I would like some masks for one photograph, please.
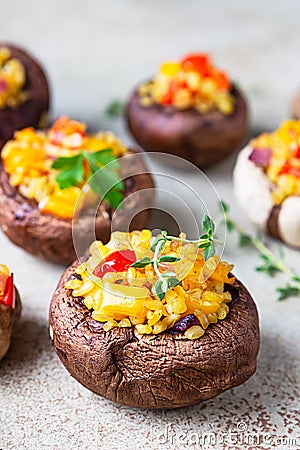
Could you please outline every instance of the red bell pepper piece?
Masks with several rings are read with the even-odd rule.
[[[279,175],[285,174],[292,175],[298,178],[300,178],[300,168],[298,167],[292,166],[289,161],[286,161],[286,162],[281,169],[279,173]]]
[[[14,309],[15,307],[15,294],[13,276],[13,272],[8,278],[6,282],[3,298],[0,298],[0,302],[3,304],[8,306]]]
[[[110,254],[97,265],[93,272],[94,275],[101,278],[108,272],[123,272],[127,270],[130,266],[130,265],[136,261],[136,255],[134,251],[128,249],[124,250],[116,251]]]
[[[182,87],[183,87],[182,85],[174,80],[171,80],[169,84],[168,90],[161,100],[161,103],[165,105],[169,105],[173,104],[174,96],[177,91]]]
[[[202,75],[205,75],[210,67],[210,59],[208,55],[199,53],[193,53],[184,57],[181,61],[182,66],[183,70],[190,71],[194,71],[198,72]]]

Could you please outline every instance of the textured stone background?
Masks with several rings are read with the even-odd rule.
[[[299,330],[300,300],[292,299],[280,303],[276,301],[275,289],[284,279],[271,280],[253,270],[258,260],[255,251],[240,252],[233,237],[227,241],[225,256],[237,265],[236,272],[252,292],[260,312],[262,339],[257,372],[246,384],[202,405],[175,411],[140,411],[116,405],[96,397],[70,378],[51,348],[47,333],[47,311],[50,298],[63,269],[38,260],[12,245],[0,235],[1,262],[7,263],[16,274],[16,282],[23,298],[23,317],[17,329],[10,352],[0,365],[0,449],[140,449],[179,449],[183,448],[228,449],[300,449],[299,416],[299,361],[300,347]],[[227,69],[243,87],[249,97],[252,114],[252,133],[273,128],[288,114],[290,97],[300,83],[300,49],[299,26],[300,2],[291,0],[267,2],[255,0],[251,2],[227,1],[202,2],[190,0],[182,2],[172,0],[145,2],[134,0],[107,2],[102,1],[56,0],[42,2],[11,0],[1,4],[0,41],[7,40],[27,46],[43,63],[51,80],[53,96],[53,117],[65,113],[88,122],[93,128],[100,126],[113,129],[130,142],[121,121],[110,122],[103,114],[104,107],[114,97],[125,98],[130,89],[140,80],[148,76],[163,59],[179,57],[190,50],[210,51],[219,65]],[[230,177],[234,158],[230,158],[207,172],[221,195],[230,203],[233,215],[244,227],[249,225],[235,204]],[[299,269],[299,253],[286,248],[286,257],[292,266]],[[201,188],[198,178],[176,173],[185,181],[189,181],[199,192]]]

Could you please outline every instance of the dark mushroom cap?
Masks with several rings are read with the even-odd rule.
[[[49,214],[41,213],[36,203],[31,201],[20,194],[18,190],[9,183],[9,178],[3,167],[0,167],[0,226],[10,240],[30,253],[47,260],[58,264],[69,265],[77,258],[73,243],[72,226],[72,220],[60,218]],[[144,164],[141,155],[131,149],[128,153],[130,157],[121,160],[121,166],[122,178],[125,178],[125,198],[134,193],[130,206],[131,211],[141,211],[135,216],[130,225],[132,229],[144,229],[148,223],[150,215],[149,205],[152,199],[154,183],[152,178]],[[95,221],[95,234],[97,239],[107,243],[110,237],[113,211],[107,206],[101,205]],[[86,223],[81,223],[79,231],[84,239],[91,228],[91,221],[94,221],[94,215],[85,217]],[[116,227],[120,221],[119,228],[127,226],[126,218],[119,214]],[[142,172],[136,176],[130,174]]]
[[[300,89],[299,89],[294,96],[292,100],[291,111],[292,109],[292,115],[295,119],[300,120]]]
[[[102,324],[93,319],[89,310],[79,300],[72,297],[69,291],[64,288],[64,284],[75,271],[78,263],[74,263],[63,275],[51,301],[49,318],[50,330],[55,350],[65,367],[76,380],[95,393],[113,401],[126,405],[145,408],[175,408],[195,404],[211,398],[246,381],[256,371],[256,361],[260,341],[257,309],[247,289],[238,280],[231,288],[233,299],[230,305],[230,311],[225,319],[215,324],[210,324],[203,337],[196,340],[189,340],[180,335],[165,333],[158,335],[138,335],[133,328],[115,328],[108,332],[103,331]]]
[[[219,111],[212,111],[201,115],[196,109],[180,110],[170,106],[155,104],[149,107],[145,107],[140,104],[137,91],[133,93],[128,103],[126,113],[128,127],[138,144],[146,151],[168,153],[184,158],[201,167],[211,164],[234,152],[241,147],[248,131],[248,117],[245,99],[236,87],[231,90],[235,100],[234,112],[227,116]]]
[[[8,108],[0,109],[0,147],[2,147],[6,141],[10,139],[15,131],[30,126],[37,127],[41,127],[46,120],[49,107],[49,88],[47,79],[43,69],[37,61],[23,49],[4,43],[0,43],[0,47],[5,47],[9,49],[11,54],[11,58],[16,58],[21,62],[25,69],[26,75],[26,82],[24,89],[28,92],[29,96],[28,100],[21,104],[15,109]]]
[[[10,345],[13,328],[16,322],[20,319],[21,311],[21,301],[19,293],[16,287],[14,287],[15,291],[15,308],[13,309],[6,305],[0,304],[0,360],[5,356],[8,350]]]

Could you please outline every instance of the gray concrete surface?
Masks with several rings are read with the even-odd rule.
[[[53,450],[98,449],[179,449],[183,448],[228,449],[300,449],[299,416],[299,363],[300,345],[299,332],[300,298],[277,303],[275,289],[284,278],[269,279],[253,270],[259,259],[255,251],[241,252],[234,238],[227,240],[225,256],[236,265],[236,272],[252,292],[260,312],[262,339],[257,372],[247,383],[201,405],[174,411],[141,411],[116,405],[97,397],[82,387],[68,375],[51,348],[47,333],[48,304],[62,269],[27,255],[0,234],[1,262],[7,263],[16,274],[16,282],[23,298],[23,316],[15,334],[10,352],[0,365],[0,449],[48,449]],[[219,65],[227,68],[249,96],[252,115],[252,133],[276,127],[289,112],[289,103],[292,93],[300,84],[300,49],[299,26],[300,5],[298,1],[225,1],[203,2],[189,0],[183,3],[175,0],[144,2],[139,0],[95,1],[62,0],[42,1],[1,0],[0,39],[21,44],[29,49],[43,62],[51,81],[53,97],[53,118],[62,113],[87,121],[94,128],[102,126],[119,133],[129,144],[131,140],[121,121],[110,121],[103,114],[105,106],[113,97],[124,98],[137,82],[151,74],[158,64],[166,58],[176,58],[192,50],[210,51]],[[234,201],[230,176],[234,160],[233,156],[207,172],[221,196],[231,205],[232,214],[245,228],[251,228]],[[291,266],[299,270],[299,252],[286,248],[286,257]],[[180,177],[200,190],[198,180],[183,173]],[[172,171],[164,166],[159,168],[168,173]],[[270,239],[271,248],[278,245]]]

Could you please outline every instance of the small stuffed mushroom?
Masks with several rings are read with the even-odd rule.
[[[176,62],[166,62],[161,66],[157,75],[149,81],[140,85],[132,95],[128,102],[126,114],[129,129],[139,145],[146,151],[168,153],[184,158],[201,167],[217,162],[241,147],[247,134],[248,126],[248,115],[245,99],[237,87],[231,82],[226,74],[214,67],[208,55],[204,54],[191,54]]]
[[[24,50],[14,46],[0,43],[0,147],[13,136],[14,131],[30,126],[38,127],[42,127],[46,125],[49,106],[49,89],[46,75],[38,62]]]
[[[21,303],[19,294],[17,290],[14,285],[13,276],[6,265],[0,265],[0,360],[5,356],[8,350],[10,345],[13,328],[15,324],[20,317],[21,309]]]
[[[261,229],[274,237],[295,248],[300,248],[300,149],[299,145],[300,139],[300,121],[287,120],[283,122],[279,129],[271,133],[265,133],[252,140],[239,154],[233,173],[234,189],[237,199],[251,221]]]
[[[184,235],[153,238],[150,229],[128,233],[114,232],[107,246],[98,241],[92,244],[90,258],[84,262],[76,262],[64,273],[52,298],[49,317],[50,334],[55,350],[61,361],[72,376],[88,389],[101,396],[121,404],[144,408],[175,408],[195,404],[211,398],[246,381],[255,371],[260,338],[257,310],[249,292],[231,273],[233,266],[214,255],[205,260],[205,251],[186,239]]]
[[[126,227],[126,212],[137,212],[129,226],[136,228],[142,228],[146,226],[149,219],[150,210],[145,209],[150,205],[154,185],[152,178],[144,164],[140,153],[127,149],[121,141],[110,132],[101,132],[91,135],[85,132],[85,125],[62,116],[54,124],[50,130],[42,131],[29,128],[16,132],[13,139],[6,143],[2,152],[2,166],[0,170],[0,226],[10,240],[32,254],[53,262],[68,265],[77,258],[73,242],[74,224],[72,220],[75,214],[78,221],[78,232],[83,239],[91,230],[95,231],[96,238],[108,242],[115,210],[120,205],[115,225],[124,220],[118,225]],[[119,204],[125,199],[129,199],[127,210]],[[106,167],[106,163],[111,163],[105,170],[97,173],[99,167]]]

